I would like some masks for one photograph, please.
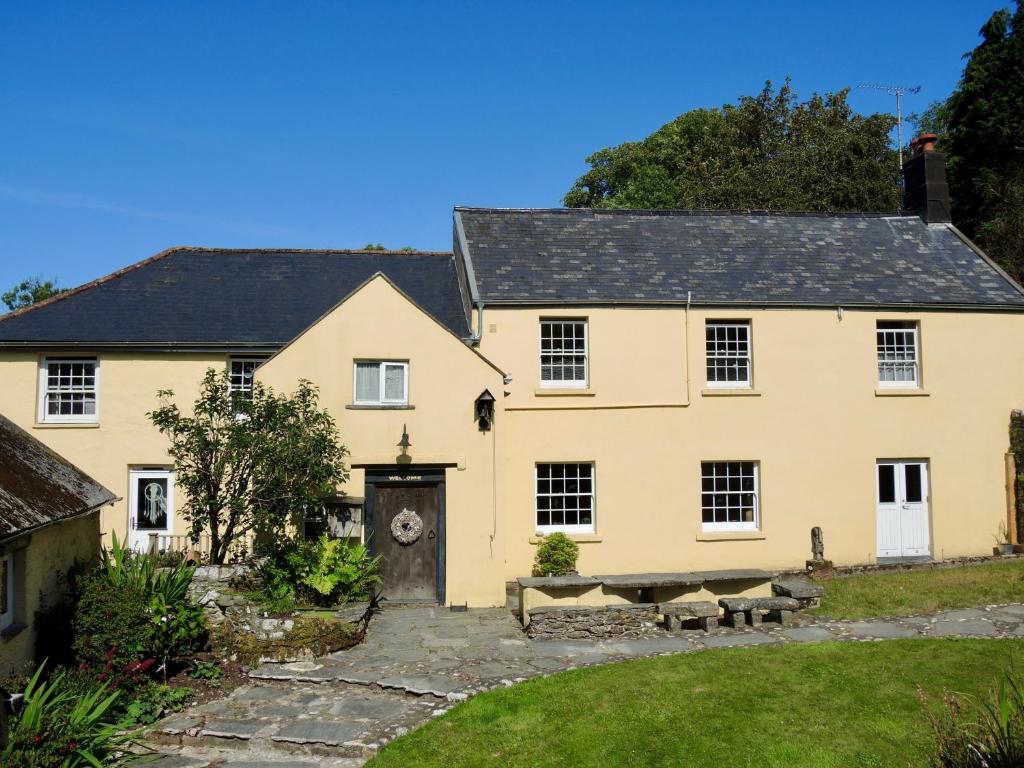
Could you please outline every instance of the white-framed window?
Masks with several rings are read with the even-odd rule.
[[[66,423],[98,421],[99,405],[99,362],[97,357],[68,357],[64,358],[43,358],[40,363],[39,378],[39,409],[38,418],[40,422]]]
[[[406,405],[408,401],[408,362],[356,360],[354,368],[354,403],[369,405]]]
[[[229,391],[232,395],[237,392],[246,400],[252,400],[253,384],[253,376],[255,371],[265,360],[264,358],[244,357],[230,357],[229,362]]]
[[[594,533],[594,522],[595,480],[593,463],[537,463],[536,468],[536,530],[543,533],[558,531],[568,533]]]
[[[918,333],[918,323],[911,321],[878,321],[876,325],[876,338],[878,373],[878,383],[880,388],[917,388],[920,384]]]
[[[706,361],[707,383],[709,388],[749,388],[751,384],[751,330],[749,321],[727,320],[707,320],[706,325]]]
[[[754,461],[708,461],[701,463],[701,473],[702,491],[701,495],[702,527],[704,531],[757,531],[759,524],[759,464]]]
[[[15,557],[13,552],[0,556],[0,630],[5,629],[14,623],[14,616],[15,592],[14,588],[15,572]]]
[[[586,388],[588,384],[588,324],[586,319],[548,319],[540,321],[540,383],[541,387],[560,388]]]

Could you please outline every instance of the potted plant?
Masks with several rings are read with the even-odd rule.
[[[543,537],[537,551],[533,572],[535,576],[552,576],[577,575],[576,564],[579,553],[578,544],[565,534],[560,532],[555,532]]]
[[[1014,544],[1009,541],[1009,536],[1006,524],[1001,521],[995,538],[998,553],[1005,556],[1014,554]]]

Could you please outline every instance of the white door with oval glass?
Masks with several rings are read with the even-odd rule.
[[[173,532],[174,492],[174,473],[166,470],[156,470],[132,469],[130,473],[129,508],[129,543],[134,550],[144,552],[149,550],[155,538],[156,549],[166,549],[170,547],[170,538]]]
[[[928,496],[928,463],[923,460],[878,460],[876,469],[877,487],[877,557],[882,558],[918,557],[930,555],[930,532]]]

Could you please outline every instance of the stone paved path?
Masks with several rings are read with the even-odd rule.
[[[251,672],[252,684],[238,688],[228,697],[168,718],[157,724],[149,735],[166,756],[151,765],[161,768],[356,768],[383,745],[478,692],[566,669],[652,655],[682,653],[727,646],[836,640],[865,641],[912,637],[1024,637],[1024,604],[949,611],[936,615],[844,622],[803,615],[793,627],[764,624],[758,629],[722,629],[712,636],[695,629],[650,638],[596,641],[527,640],[519,624],[506,609],[485,609],[456,613],[440,607],[388,607],[373,619],[365,644],[312,662],[266,665]]]

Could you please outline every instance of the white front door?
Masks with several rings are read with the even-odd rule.
[[[166,470],[138,470],[132,469],[130,473],[129,506],[129,546],[136,551],[145,552],[149,550],[153,534],[156,534],[157,549],[169,549],[173,526],[174,508],[174,473]]]
[[[877,464],[877,557],[909,557],[930,555],[930,538],[928,500],[928,466],[925,460],[879,460]]]

